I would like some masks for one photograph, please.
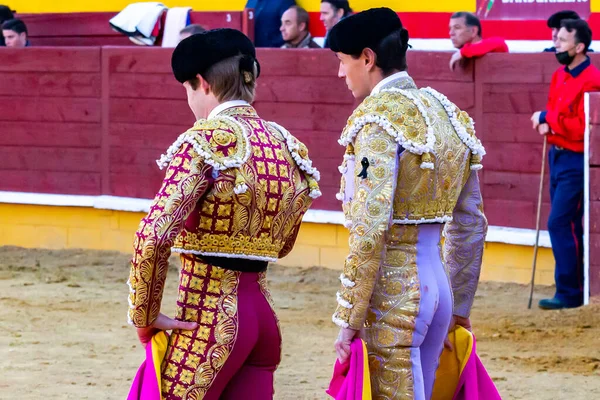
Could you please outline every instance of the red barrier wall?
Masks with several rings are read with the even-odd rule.
[[[17,15],[27,24],[30,41],[33,46],[135,46],[125,35],[113,30],[109,24],[109,20],[117,14],[116,12],[91,12],[87,13],[63,13],[21,14]],[[231,28],[240,30],[253,38],[254,21],[249,21],[249,17],[242,11],[237,12],[192,12],[190,16],[192,23],[200,24],[207,29],[224,28]]]
[[[170,49],[131,47],[49,47],[21,49],[0,48],[0,58],[11,62],[0,63],[0,190],[29,192],[121,196],[143,198],[152,198],[163,177],[154,162],[180,134],[193,124],[194,118],[187,106],[184,88],[172,78],[170,68]],[[430,86],[444,93],[475,119],[477,133],[488,150],[480,173],[486,213],[491,225],[534,229],[541,160],[541,138],[531,127],[529,119],[533,112],[544,108],[551,74],[557,66],[552,54],[491,54],[455,72],[448,70],[449,53],[409,52],[409,72],[420,86]],[[279,122],[308,145],[313,162],[321,171],[323,196],[315,202],[314,209],[339,210],[340,206],[335,196],[339,183],[338,167],[344,150],[336,142],[354,106],[354,100],[337,74],[338,65],[335,56],[327,50],[297,50],[259,49],[258,54],[262,67],[255,106],[262,117]],[[591,238],[592,294],[600,295],[600,183],[600,141],[596,132],[600,126],[600,93],[591,95]],[[549,207],[546,181],[542,222],[545,229]],[[600,65],[600,55],[592,55],[593,64]]]
[[[590,291],[591,296],[600,296],[600,139],[599,135],[600,131],[600,93],[591,93],[589,106],[590,114],[589,118],[590,124],[590,209]]]
[[[53,173],[72,174],[58,181],[54,175],[36,183],[35,177],[20,178],[29,167],[10,158],[2,169],[18,170],[2,184],[4,190],[21,190],[62,193],[101,193],[134,197],[151,197],[161,175],[153,161],[194,120],[186,104],[184,90],[171,76],[169,61],[171,49],[162,49],[105,47],[95,48],[3,50],[13,62],[1,66],[0,93],[5,96],[0,103],[6,131],[14,134],[3,135],[3,145],[25,145],[22,131],[36,121],[49,121],[40,127],[45,132],[43,140],[55,136],[70,150],[60,158],[61,168]],[[530,127],[529,119],[532,112],[544,108],[548,83],[555,66],[554,58],[545,54],[537,55],[500,54],[490,55],[458,72],[449,72],[447,65],[448,53],[410,52],[409,71],[419,86],[432,86],[445,94],[474,117],[478,133],[488,149],[482,180],[487,215],[492,225],[534,228],[535,209],[541,154],[541,140]],[[322,171],[324,195],[315,206],[322,209],[338,210],[339,205],[334,197],[339,179],[337,168],[344,150],[335,142],[355,104],[343,81],[337,77],[337,60],[328,50],[285,51],[274,49],[259,50],[262,69],[255,106],[261,114],[282,124],[308,144],[317,167]],[[101,153],[84,166],[78,161],[82,147]],[[81,167],[88,173],[100,173],[102,179],[81,175]],[[48,175],[50,165],[35,164]],[[543,218],[545,222],[548,208],[546,204]],[[37,135],[26,134],[34,141]]]
[[[47,48],[20,51],[3,49],[0,54],[4,62],[0,63],[0,148],[1,190],[79,194],[99,194],[101,190],[100,150],[102,139],[101,132],[102,116],[100,48],[75,48],[61,49]]]
[[[187,108],[184,90],[170,75],[170,49],[105,47],[101,48],[32,48],[24,50],[2,49],[2,58],[12,60],[0,66],[0,118],[4,119],[1,144],[7,157],[1,168],[10,172],[0,185],[0,190],[20,190],[36,192],[102,194],[151,198],[161,176],[153,162],[178,135],[193,123],[193,115]],[[489,151],[481,175],[487,215],[492,225],[533,228],[541,153],[541,139],[530,127],[529,117],[533,111],[544,108],[548,83],[556,62],[551,55],[496,54],[487,56],[464,69],[452,73],[447,67],[448,53],[415,52],[409,54],[409,71],[419,86],[430,86],[441,91],[474,117],[478,134]],[[355,104],[342,79],[337,78],[337,60],[328,50],[298,50],[260,49],[259,53],[262,69],[255,106],[263,117],[280,122],[307,144],[316,165],[322,172],[323,196],[314,206],[322,209],[339,210],[339,205],[334,196],[339,184],[338,166],[344,149],[335,142]],[[44,149],[31,165],[29,156],[22,155],[19,146],[30,146]],[[28,173],[43,170],[41,175]]]

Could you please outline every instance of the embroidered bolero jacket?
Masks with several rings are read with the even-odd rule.
[[[281,126],[261,119],[253,108],[247,104],[228,108],[207,119],[200,120],[177,140],[157,162],[166,173],[162,186],[155,198],[146,217],[142,219],[135,237],[135,252],[131,263],[129,305],[129,321],[138,327],[150,326],[159,314],[164,284],[171,252],[271,261],[287,255],[293,247],[303,215],[308,209],[313,199],[320,195],[318,183],[320,173],[312,166],[306,147]]]
[[[338,306],[332,320],[340,326],[360,329],[364,324],[370,299],[386,247],[386,234],[392,224],[446,223],[446,261],[452,274],[455,300],[455,314],[469,314],[478,278],[486,228],[476,171],[480,169],[485,150],[476,136],[471,118],[440,93],[430,88],[418,89],[411,78],[405,75],[376,91],[366,98],[350,117],[339,141],[347,149],[340,170],[342,174],[341,187],[337,197],[341,201],[347,227],[350,231],[349,244],[350,250],[341,276],[342,286],[337,295]],[[464,214],[464,219],[476,221],[476,226],[462,226],[456,217]],[[474,257],[468,262],[457,256],[465,251],[472,255],[471,248],[475,249]],[[461,215],[461,206],[469,199],[470,209]],[[457,240],[463,233],[469,235],[470,240]]]

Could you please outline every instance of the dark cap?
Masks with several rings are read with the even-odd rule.
[[[580,16],[574,11],[568,10],[564,10],[566,11],[561,11],[557,12],[549,17],[547,21],[547,26],[550,28],[555,28],[559,29],[561,26],[561,21],[568,19],[580,19]]]
[[[197,74],[204,75],[210,67],[223,60],[239,55],[245,56],[240,60],[240,71],[253,72],[255,62],[258,70],[257,77],[260,73],[260,66],[256,58],[255,48],[251,40],[240,31],[228,28],[216,29],[193,35],[181,41],[174,50],[171,61],[172,70],[175,77],[179,82],[183,83],[196,77]]]
[[[355,55],[359,54],[366,48],[375,49],[384,38],[396,31],[401,30],[403,26],[399,17],[394,11],[388,8],[374,8],[353,15],[341,20],[331,30],[328,35],[328,42],[331,50],[335,52],[339,52],[350,55]]]

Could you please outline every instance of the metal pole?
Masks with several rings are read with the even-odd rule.
[[[547,155],[546,153],[547,145],[547,135],[545,135],[544,140],[542,153],[542,164],[540,176],[540,183],[539,188],[537,208],[536,227],[536,233],[534,249],[533,261],[532,270],[531,285],[529,298],[528,305],[528,309],[531,309],[533,296],[535,278],[537,258],[540,229],[541,210],[542,204],[543,185],[544,183],[545,167]]]

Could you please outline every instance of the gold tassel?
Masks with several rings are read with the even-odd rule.
[[[429,169],[433,170],[434,168],[434,161],[432,156],[428,151],[427,153],[423,153],[421,156],[421,161],[420,168],[423,169]]]
[[[248,187],[244,178],[240,171],[236,169],[235,172],[235,181],[234,192],[237,194],[241,194],[246,192],[248,188]]]
[[[471,170],[478,170],[483,168],[482,163],[481,165],[482,157],[479,155],[471,154],[470,161],[470,166]]]

